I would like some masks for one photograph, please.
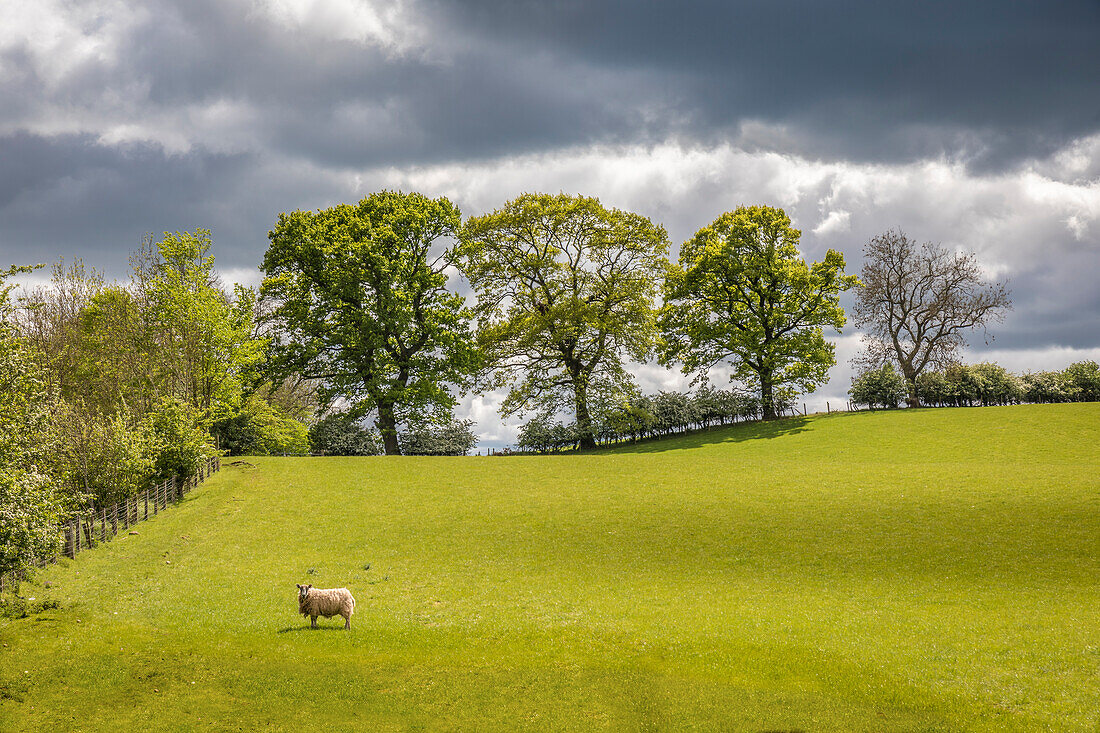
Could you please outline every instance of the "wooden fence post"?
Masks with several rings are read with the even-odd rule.
[[[106,507],[103,507],[101,511],[101,541],[106,543],[107,539],[107,516]]]
[[[74,536],[75,538],[73,548],[73,558],[75,559],[80,550],[81,519],[78,516],[74,521]]]
[[[112,536],[117,536],[118,532],[118,503],[116,502],[112,508]]]
[[[144,493],[144,519],[148,521],[149,515],[149,488],[147,488]]]

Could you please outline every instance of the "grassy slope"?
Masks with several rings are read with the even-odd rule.
[[[42,574],[53,588],[24,587],[25,593],[62,599],[64,608],[0,627],[0,730],[139,726],[296,729],[317,727],[499,729],[682,728],[848,730],[1093,730],[1100,716],[1100,404],[834,415],[748,426],[599,455],[489,459],[253,459],[257,469],[228,468],[174,509],[125,538]],[[294,582],[350,586],[359,603],[350,634],[336,618],[314,633],[296,614]]]

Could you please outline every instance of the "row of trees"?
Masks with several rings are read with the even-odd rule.
[[[985,406],[1024,403],[1043,403],[1100,400],[1100,368],[1095,361],[1083,361],[1071,365],[1062,371],[1029,372],[1021,375],[1012,374],[998,364],[984,363],[969,365],[955,363],[942,370],[928,370],[917,376],[915,394],[919,403],[928,406]],[[873,407],[893,408],[910,398],[910,390],[906,380],[890,363],[882,367],[865,371],[854,380],[849,394],[854,404]]]
[[[383,454],[384,450],[380,437],[376,430],[366,427],[354,414],[346,412],[333,412],[321,418],[310,428],[309,438],[313,453],[321,455],[354,456],[371,456]],[[449,418],[422,422],[405,427],[398,435],[399,448],[403,455],[459,456],[468,454],[477,443],[477,438],[473,432],[473,421]]]
[[[760,397],[735,390],[718,390],[705,382],[694,392],[661,391],[654,395],[637,395],[631,400],[595,416],[594,423],[597,443],[607,444],[656,438],[743,421],[760,419],[763,415]],[[553,452],[581,448],[581,435],[577,423],[565,424],[546,415],[539,415],[524,424],[519,433],[517,445],[522,452]],[[777,401],[774,408],[779,412],[791,409],[791,404]]]
[[[723,215],[682,246],[678,263],[667,261],[669,243],[665,230],[639,214],[606,208],[592,197],[525,193],[491,213],[465,220],[450,200],[383,191],[352,205],[279,215],[263,265],[262,298],[278,373],[313,379],[325,404],[342,402],[356,415],[374,414],[385,453],[401,453],[399,427],[447,419],[461,389],[508,388],[502,416],[574,414],[579,446],[594,447],[602,429],[597,416],[608,415],[636,391],[628,363],[653,359],[702,376],[718,362],[732,366],[737,382],[759,395],[760,414],[771,419],[783,402],[820,384],[836,357],[822,330],[845,325],[838,294],[856,285],[856,277],[843,274],[844,256],[830,249],[823,261],[808,266],[796,250],[800,235],[780,208],[744,206]],[[450,275],[461,273],[476,294],[472,306],[448,286]]]

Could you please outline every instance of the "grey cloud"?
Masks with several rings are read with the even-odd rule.
[[[42,99],[44,113],[96,120],[117,117],[139,121],[163,113],[227,100],[251,110],[248,123],[253,146],[344,167],[479,159],[598,143],[641,143],[676,137],[709,145],[731,140],[747,147],[771,145],[812,159],[903,160],[940,156],[959,157],[984,170],[1047,154],[1100,127],[1100,99],[1094,93],[1100,70],[1100,7],[1093,3],[859,3],[753,2],[646,3],[424,2],[410,6],[425,35],[423,52],[395,55],[380,46],[344,40],[326,41],[265,20],[247,3],[160,0],[119,41],[117,58],[86,60]],[[16,124],[36,83],[20,47],[9,50],[0,97],[13,100],[5,116]],[[782,130],[778,135],[745,134],[757,122]]]
[[[653,84],[649,93],[674,100],[690,119],[688,129],[702,138],[727,136],[740,121],[759,119],[798,127],[804,148],[794,151],[814,157],[902,160],[941,154],[966,156],[983,165],[1045,155],[1100,126],[1100,100],[1094,92],[1100,71],[1100,7],[1092,2],[1059,3],[939,2],[909,3],[852,2],[832,3],[762,0],[757,2],[631,3],[561,3],[459,2],[443,4],[449,17],[468,31],[492,39],[511,38],[516,54],[541,50],[556,58],[584,59],[592,68],[641,69],[672,76],[676,85]]]
[[[116,275],[126,267],[126,252],[136,247],[144,233],[209,227],[225,229],[230,235],[238,233],[233,207],[218,204],[231,197],[249,164],[248,156],[207,154],[197,151],[187,155],[168,156],[158,146],[130,145],[123,148],[100,145],[86,136],[43,137],[20,134],[0,138],[0,156],[5,174],[0,180],[0,259],[16,263],[82,257]]]

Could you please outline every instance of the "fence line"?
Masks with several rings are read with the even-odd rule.
[[[196,488],[211,475],[220,470],[220,457],[215,456],[202,461],[196,475],[185,479],[176,476],[147,488],[144,492],[133,497],[128,497],[110,507],[103,507],[98,511],[76,516],[58,526],[56,530],[63,538],[60,552],[49,558],[38,558],[34,564],[40,568],[57,562],[62,555],[74,560],[79,552],[93,548],[98,544],[109,541],[119,534],[120,524],[123,531],[128,532],[131,527],[150,518],[150,502],[154,517],[171,503],[178,503],[188,493]],[[21,578],[14,573],[0,574],[0,593],[10,587],[16,589]]]

